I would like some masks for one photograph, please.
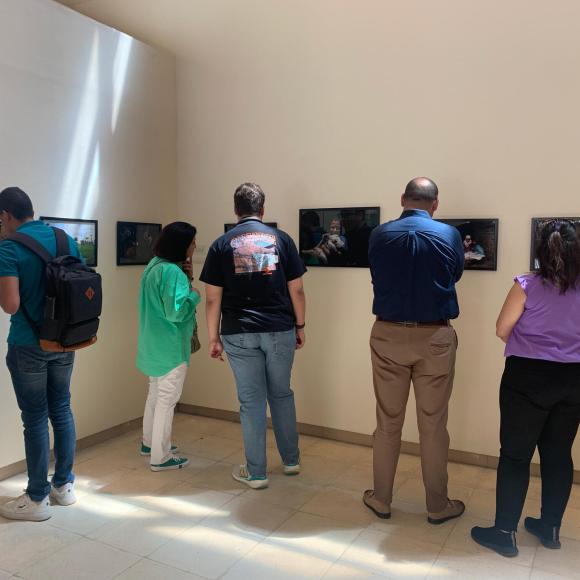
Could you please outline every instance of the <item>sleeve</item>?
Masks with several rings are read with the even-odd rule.
[[[213,243],[209,250],[201,273],[199,279],[203,282],[215,286],[224,288],[225,282],[222,267],[221,255],[216,243]]]
[[[16,248],[14,242],[5,241],[7,242],[0,243],[0,277],[7,277],[11,276],[15,277],[19,277],[18,261]]]
[[[518,283],[527,296],[528,295],[533,277],[534,276],[527,275],[523,275],[517,276],[514,278],[514,282]]]
[[[307,270],[299,254],[296,246],[293,240],[290,236],[285,236],[286,250],[286,258],[284,266],[286,279],[289,282],[303,276]]]
[[[162,278],[161,293],[161,297],[164,313],[167,319],[171,322],[183,322],[194,317],[196,306],[201,302],[201,297],[195,292],[190,289],[190,285],[186,275],[176,266],[164,267],[161,273]]]
[[[458,282],[461,278],[463,274],[464,270],[465,253],[464,252],[463,244],[460,233],[456,228],[453,228],[453,249],[456,255],[457,259],[457,263],[455,275],[455,282]]]

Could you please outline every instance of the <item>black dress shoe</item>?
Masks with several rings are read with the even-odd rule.
[[[554,526],[548,526],[540,519],[528,517],[525,520],[525,529],[530,533],[536,536],[540,541],[544,547],[551,549],[561,549],[561,544],[559,538],[559,528]]]
[[[492,550],[505,557],[515,557],[519,553],[516,542],[515,532],[507,532],[498,529],[494,526],[489,528],[477,527],[472,528],[471,535],[475,542],[482,546]]]

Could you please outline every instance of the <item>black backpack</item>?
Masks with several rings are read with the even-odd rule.
[[[40,258],[46,264],[45,277],[45,298],[43,319],[39,326],[35,323],[22,302],[20,309],[38,337],[42,350],[50,352],[64,352],[77,350],[94,344],[97,340],[97,333],[102,307],[102,293],[101,276],[92,269],[88,267],[77,257],[70,255],[69,240],[65,232],[58,228],[53,228],[56,238],[56,257],[51,256],[44,246],[31,236],[18,232],[6,238],[24,246]]]

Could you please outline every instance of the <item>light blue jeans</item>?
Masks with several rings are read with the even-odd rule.
[[[247,466],[251,476],[258,477],[266,476],[267,461],[266,456],[266,404],[269,404],[277,446],[283,463],[287,465],[299,463],[299,454],[294,395],[290,385],[291,371],[295,353],[296,339],[295,330],[270,333],[247,333],[222,336],[222,341],[236,381]]]

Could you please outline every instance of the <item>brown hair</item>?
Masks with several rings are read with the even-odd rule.
[[[565,293],[569,289],[575,289],[580,279],[580,241],[576,224],[568,220],[554,219],[546,222],[540,226],[539,239],[537,250],[537,255],[539,263],[539,274],[543,279],[552,283],[560,289],[561,293]]]

